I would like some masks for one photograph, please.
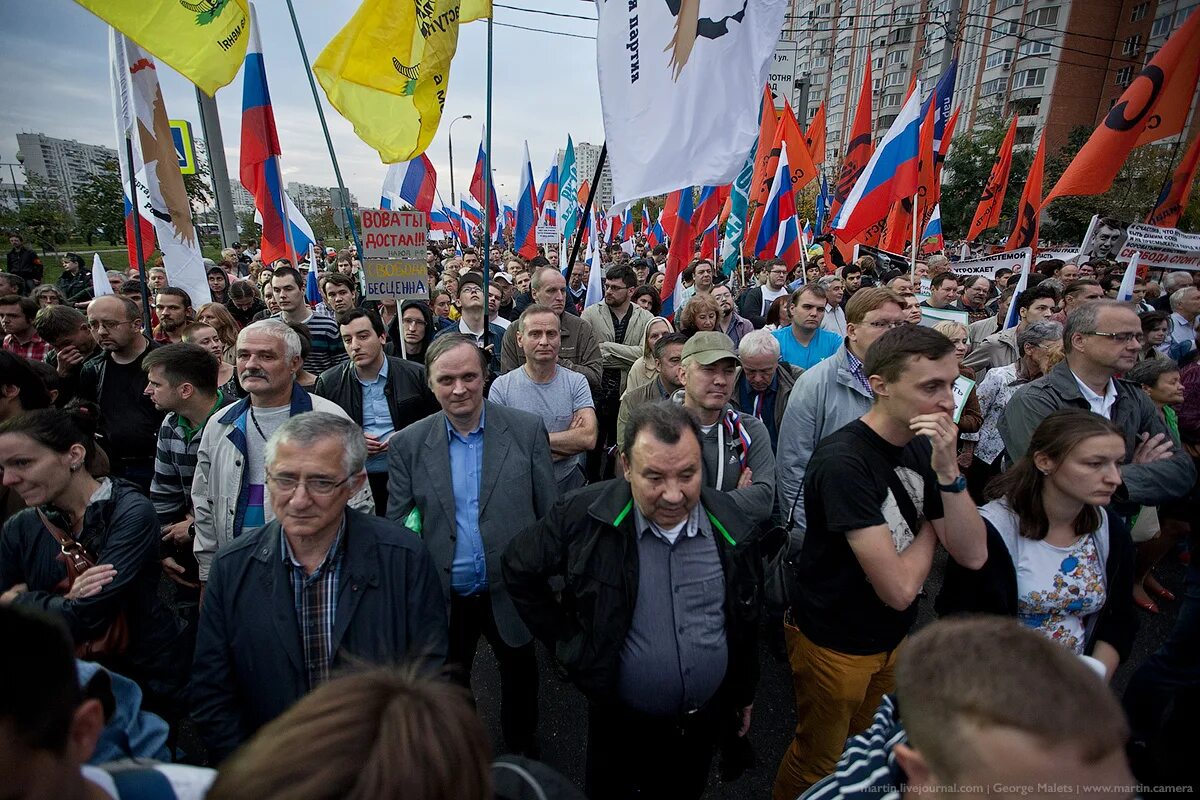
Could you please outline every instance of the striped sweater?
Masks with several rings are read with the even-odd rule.
[[[311,335],[311,352],[304,361],[304,369],[314,375],[319,375],[327,369],[348,360],[348,355],[340,336],[340,330],[335,317],[314,313],[303,323]],[[282,319],[282,312],[278,312],[271,318]]]
[[[191,513],[192,509],[190,494],[204,422],[189,432],[184,426],[178,413],[172,412],[165,417],[158,432],[153,476],[150,488],[150,496],[161,524],[166,525],[179,521]],[[209,417],[218,410],[236,400],[236,396],[218,392],[217,402],[209,413]]]
[[[906,775],[895,760],[894,747],[907,742],[907,735],[898,717],[895,698],[891,695],[884,695],[870,727],[865,731],[848,739],[834,773],[815,784],[801,796],[803,800],[901,800],[901,787],[907,782]]]

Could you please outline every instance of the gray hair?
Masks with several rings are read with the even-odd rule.
[[[1063,336],[1063,325],[1050,320],[1041,320],[1025,326],[1017,335],[1018,354],[1024,356],[1026,346],[1038,346],[1053,341],[1061,341]]]
[[[278,318],[267,318],[250,324],[239,332],[237,339],[239,345],[245,336],[249,333],[259,333],[279,339],[284,343],[285,357],[289,360],[301,357],[302,345],[299,335],[285,322]]]
[[[1131,304],[1104,298],[1082,304],[1071,311],[1067,318],[1063,333],[1063,348],[1065,353],[1072,353],[1072,339],[1075,334],[1095,333],[1099,313],[1101,309],[1108,308],[1119,309],[1133,313]]]
[[[317,442],[332,438],[340,441],[345,471],[348,476],[356,475],[364,469],[367,453],[362,428],[349,419],[327,412],[313,411],[299,414],[288,419],[270,436],[265,447],[265,462],[268,467],[274,466],[278,446],[282,443],[292,444],[305,448],[313,447]]]
[[[835,285],[842,285],[842,279],[836,276],[829,275],[831,276],[824,276],[817,281],[817,285],[823,289],[828,290],[829,287]]]
[[[1179,288],[1186,283],[1191,284],[1193,280],[1191,273],[1184,271],[1175,271],[1167,274],[1162,281],[1162,288],[1168,292],[1172,292]]]
[[[764,356],[768,355],[776,359],[780,359],[781,353],[779,342],[770,331],[762,330],[755,330],[746,334],[741,340],[738,346],[738,352],[740,356],[747,357]]]
[[[123,280],[127,280],[127,276],[124,274],[116,270],[107,270],[105,273],[108,279],[117,278]]]
[[[629,458],[637,436],[644,429],[648,429],[654,437],[667,444],[676,444],[688,430],[695,435],[698,445],[702,443],[702,434],[697,417],[682,406],[669,400],[640,404],[632,411],[626,424],[623,450],[625,457]]]
[[[1169,304],[1172,312],[1179,313],[1182,303],[1195,292],[1200,292],[1200,289],[1190,286],[1186,287],[1180,288],[1172,292],[1169,298]]]

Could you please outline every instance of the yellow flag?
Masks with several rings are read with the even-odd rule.
[[[80,4],[187,78],[210,96],[233,80],[241,66],[246,52],[249,17],[248,0],[75,0]]]
[[[312,67],[331,104],[353,124],[358,137],[378,151],[384,163],[408,161],[423,153],[436,133],[445,103],[451,61],[456,50],[459,24],[491,16],[491,0],[365,0],[345,27],[329,42]]]

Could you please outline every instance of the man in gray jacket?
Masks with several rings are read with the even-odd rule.
[[[802,487],[809,460],[818,443],[825,437],[865,414],[871,408],[873,396],[862,365],[870,345],[891,328],[905,324],[904,299],[893,290],[881,287],[859,289],[846,306],[847,335],[842,347],[798,378],[789,398],[780,427],[778,440],[777,503],[782,520],[793,519],[791,533],[793,552],[798,552],[805,532],[805,517]]]
[[[1047,374],[1019,389],[1010,399],[999,427],[1007,452],[1015,461],[1024,456],[1033,432],[1048,414],[1062,408],[1081,408],[1106,417],[1125,433],[1127,460],[1120,468],[1123,483],[1112,499],[1113,508],[1129,517],[1139,505],[1153,506],[1185,496],[1196,480],[1195,468],[1186,451],[1176,447],[1154,405],[1137,385],[1115,378],[1135,365],[1143,342],[1140,320],[1129,304],[1111,300],[1096,300],[1077,307],[1068,317],[1063,337],[1066,358]]]

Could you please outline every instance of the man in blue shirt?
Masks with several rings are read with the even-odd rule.
[[[827,301],[826,291],[817,284],[807,284],[794,291],[789,304],[793,321],[789,327],[776,330],[773,334],[779,343],[782,360],[802,369],[808,369],[834,353],[841,344],[841,338],[837,333],[822,328]]]

